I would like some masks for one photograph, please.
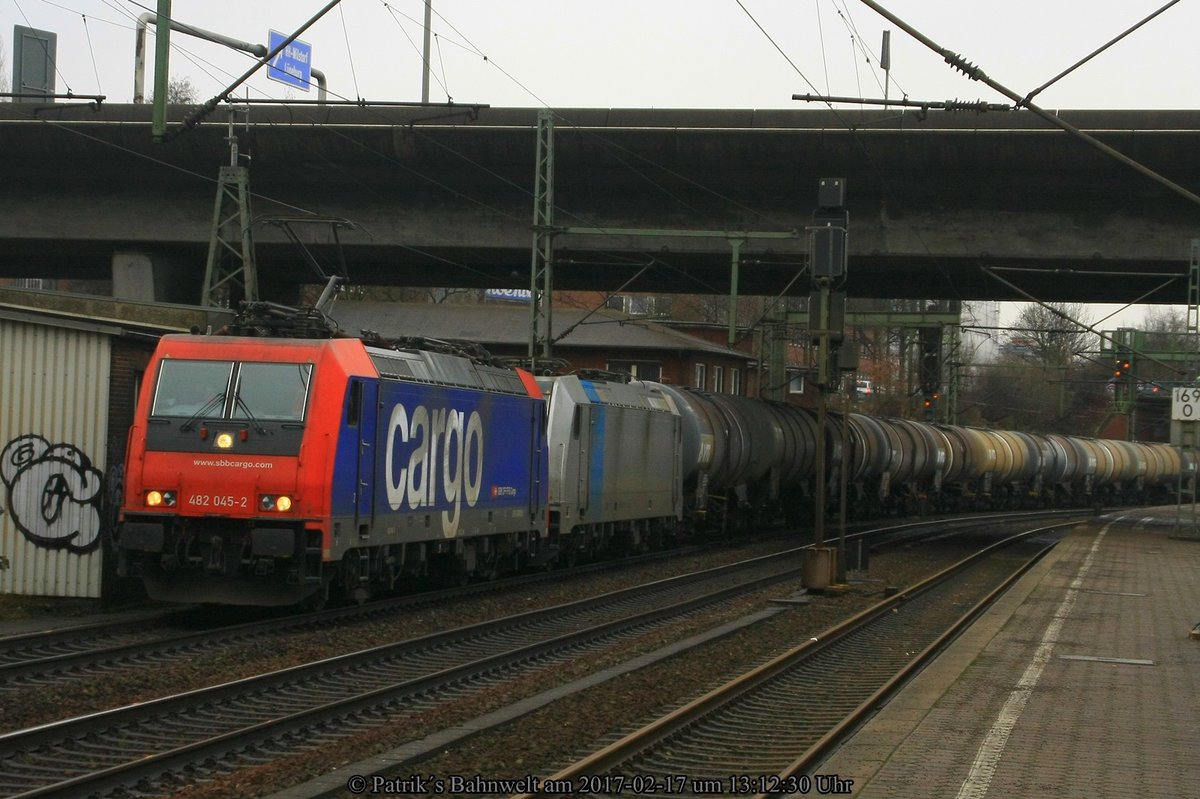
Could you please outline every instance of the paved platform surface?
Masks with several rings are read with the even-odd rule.
[[[1174,509],[1103,516],[1075,530],[935,661],[814,772],[854,780],[852,796],[874,799],[881,797],[1079,797],[1200,797],[1200,642],[1189,635],[1200,620],[1200,541],[1173,539]]]

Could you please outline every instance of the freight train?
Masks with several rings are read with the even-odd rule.
[[[1173,446],[971,428],[852,414],[827,416],[825,436],[818,435],[816,414],[798,406],[601,375],[538,376],[464,354],[368,337],[284,337],[263,335],[170,335],[162,338],[148,367],[128,441],[124,489],[115,541],[121,573],[140,575],[151,598],[168,601],[263,605],[320,604],[330,597],[362,600],[412,577],[436,575],[460,580],[573,560],[605,550],[636,551],[714,529],[731,533],[757,522],[810,519],[816,491],[838,496],[843,478],[852,509],[864,513],[1140,502],[1175,483],[1186,464]],[[817,445],[823,439],[828,469],[817,475]]]

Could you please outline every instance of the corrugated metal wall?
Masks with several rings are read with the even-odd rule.
[[[0,318],[0,473],[4,515],[0,517],[0,593],[88,597],[100,597],[103,549],[100,534],[109,398],[111,337],[101,332]]]

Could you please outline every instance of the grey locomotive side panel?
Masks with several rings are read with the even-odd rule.
[[[582,381],[576,376],[565,376],[544,384],[551,394],[548,428],[551,449],[550,501],[564,529],[577,525],[661,518],[680,518],[682,514],[681,489],[681,444],[679,415],[673,403],[649,385]]]

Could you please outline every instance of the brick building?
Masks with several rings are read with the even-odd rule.
[[[732,394],[748,395],[750,371],[755,362],[753,355],[674,330],[644,318],[633,317],[610,309],[588,310],[555,306],[553,314],[553,356],[568,361],[573,369],[599,369],[624,372],[638,378]],[[343,299],[338,302],[330,314],[347,334],[357,334],[367,329],[388,337],[419,337],[476,342],[498,357],[525,357],[528,352],[530,312],[529,306],[492,303],[474,305],[452,304],[403,304]]]

